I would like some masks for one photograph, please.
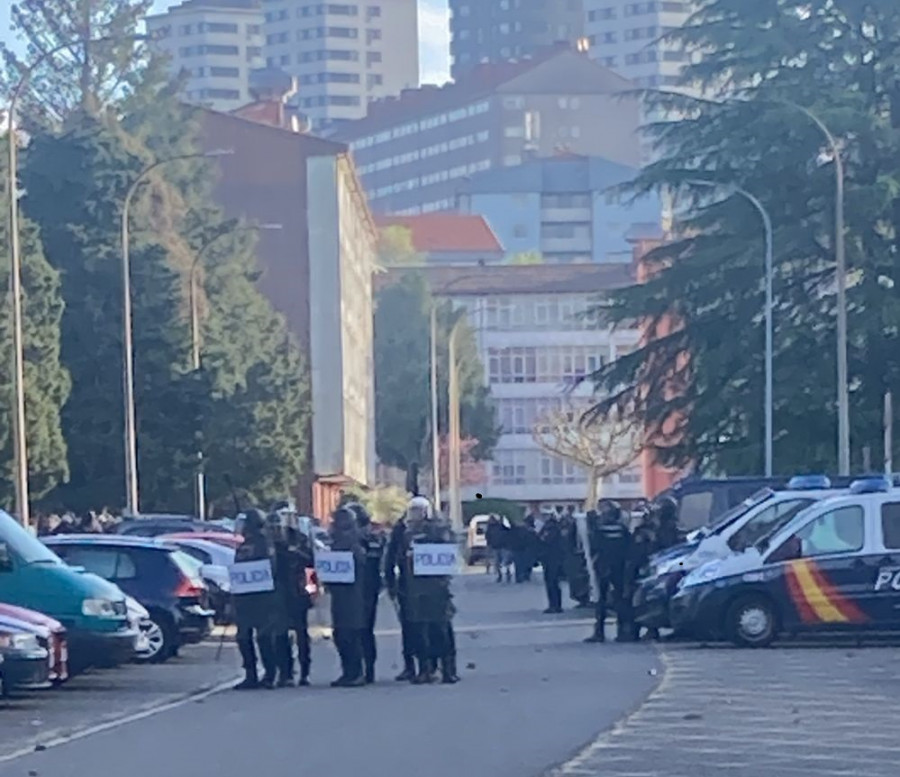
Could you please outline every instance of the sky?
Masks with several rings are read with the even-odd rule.
[[[445,83],[449,78],[449,12],[446,0],[419,0],[420,64],[422,83]],[[12,37],[10,31],[10,7],[12,3],[7,0],[0,0],[2,11],[0,15],[0,40],[10,41]],[[155,0],[154,11],[163,11],[181,0]]]

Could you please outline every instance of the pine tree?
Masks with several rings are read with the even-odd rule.
[[[598,405],[597,412],[631,405],[651,430],[669,433],[656,439],[662,461],[680,466],[694,461],[707,468],[737,474],[762,470],[763,390],[763,233],[759,218],[746,201],[728,190],[738,185],[762,199],[775,224],[775,462],[778,472],[836,469],[834,237],[834,166],[819,156],[825,147],[824,135],[795,105],[811,108],[841,140],[847,168],[847,248],[853,283],[849,295],[852,439],[854,466],[860,468],[862,446],[870,446],[875,461],[879,452],[882,393],[898,386],[900,307],[897,291],[896,233],[900,218],[900,97],[895,77],[900,39],[900,7],[889,0],[861,3],[850,0],[812,0],[801,9],[789,0],[709,0],[686,28],[669,34],[690,49],[703,50],[703,60],[685,69],[684,84],[706,89],[704,99],[649,93],[651,108],[675,110],[683,120],[658,122],[648,128],[661,156],[638,179],[636,191],[666,189],[679,195],[676,239],[650,254],[656,273],[647,283],[613,295],[607,311],[617,325],[640,319],[651,329],[669,319],[679,323],[677,329],[602,370],[594,379],[612,398]],[[717,193],[690,183],[698,178],[722,184]]]
[[[48,263],[44,255],[38,230],[28,219],[20,218],[23,292],[24,296],[23,312],[26,401],[26,432],[28,445],[29,485],[31,500],[38,500],[69,477],[66,444],[60,428],[60,412],[69,395],[70,376],[60,362],[60,322],[63,310],[59,275]],[[0,373],[0,504],[9,507],[14,497],[12,432],[13,394],[12,370],[5,369]],[[0,322],[0,364],[12,364],[12,335],[9,308],[5,307]],[[10,274],[9,253],[4,250],[0,264],[3,299],[8,299]],[[0,176],[6,181],[7,138],[3,138],[0,148]],[[4,218],[0,223],[0,245],[9,245],[8,221]],[[8,213],[8,190],[4,185],[0,202],[0,211]]]
[[[152,5],[152,0],[20,0],[13,4],[11,12],[14,32],[26,45],[25,55],[20,56],[8,45],[0,45],[3,62],[2,84],[8,92],[44,54],[60,48],[60,52],[46,58],[34,68],[29,79],[30,88],[22,95],[21,107],[26,126],[57,126],[75,111],[97,114],[116,107],[144,83],[149,60],[145,45],[138,38],[138,27]]]

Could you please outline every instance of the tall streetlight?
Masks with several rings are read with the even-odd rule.
[[[245,226],[219,232],[203,244],[195,256],[191,266],[189,281],[189,296],[192,350],[192,369],[196,374],[201,368],[201,337],[197,272],[207,251],[223,237],[249,231],[278,230],[282,229],[282,224],[261,224]],[[206,509],[204,456],[201,443],[198,447],[197,456],[198,467],[196,475],[195,493],[197,516],[201,521],[206,519]]]
[[[769,213],[760,200],[755,195],[737,186],[727,186],[728,190],[742,197],[751,203],[761,216],[765,233],[765,369],[764,412],[765,423],[764,442],[765,475],[770,478],[773,473],[773,288],[774,262],[774,246],[772,222]],[[712,181],[693,179],[688,182],[693,185],[716,188],[722,185]]]
[[[12,314],[14,398],[13,427],[14,471],[16,499],[16,513],[19,520],[25,526],[30,525],[30,515],[25,401],[23,318],[22,301],[21,262],[18,204],[17,135],[15,118],[18,101],[35,70],[42,64],[60,52],[79,45],[121,40],[141,41],[147,38],[143,35],[121,37],[105,36],[95,38],[73,39],[42,52],[33,62],[22,68],[21,74],[11,93],[7,117],[8,160],[7,181],[11,265],[10,270],[11,310]]]
[[[837,385],[838,421],[838,466],[840,475],[850,475],[850,431],[849,398],[848,343],[846,260],[845,245],[845,176],[841,145],[838,140],[821,118],[808,108],[789,100],[776,100],[772,102],[798,110],[814,123],[825,137],[833,157],[835,166],[835,248],[837,295],[836,327],[837,331]]]
[[[134,390],[133,336],[131,291],[129,214],[131,203],[140,186],[154,170],[163,165],[191,159],[215,157],[231,154],[231,150],[216,150],[208,152],[183,154],[156,161],[145,167],[129,187],[124,200],[121,217],[121,239],[123,286],[123,383],[125,430],[125,452],[126,508],[130,515],[139,515],[139,507]]]

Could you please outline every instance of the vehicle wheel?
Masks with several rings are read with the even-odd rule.
[[[738,646],[751,647],[766,647],[774,640],[778,633],[778,615],[771,601],[763,596],[749,596],[736,601],[729,609],[726,618],[726,628],[729,639]]]
[[[168,660],[177,650],[177,642],[174,627],[169,616],[159,611],[151,611],[149,620],[142,622],[140,627],[150,645],[147,652],[137,657],[137,661],[141,663],[162,663]]]

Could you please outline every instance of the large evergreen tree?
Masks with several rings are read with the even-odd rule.
[[[613,404],[632,406],[651,429],[667,431],[656,439],[662,461],[738,474],[762,469],[763,389],[763,230],[755,210],[728,187],[740,186],[762,199],[775,224],[775,464],[778,471],[836,468],[834,237],[834,166],[822,152],[826,144],[822,132],[797,106],[813,110],[842,142],[847,169],[847,246],[852,285],[849,291],[852,446],[854,468],[860,468],[865,445],[877,462],[881,449],[882,392],[898,388],[900,307],[897,287],[897,230],[900,222],[900,86],[897,77],[900,46],[900,6],[890,0],[814,0],[802,3],[786,0],[708,0],[686,27],[670,35],[704,56],[685,70],[684,85],[703,88],[704,98],[648,94],[651,108],[674,111],[678,118],[649,126],[660,156],[639,178],[637,190],[665,189],[677,195],[675,238],[648,257],[655,274],[648,282],[613,295],[608,311],[618,325],[640,319],[651,329],[663,323],[662,336],[596,374],[596,381],[612,398],[597,406],[601,414]],[[696,178],[721,183],[718,193],[692,183]]]
[[[20,219],[23,288],[24,298],[23,312],[26,400],[26,430],[28,445],[29,483],[31,499],[39,499],[68,477],[66,446],[60,426],[60,411],[69,394],[70,382],[68,373],[60,364],[60,321],[63,309],[59,275],[48,263],[44,255],[38,231],[33,223],[26,219]],[[14,497],[12,427],[13,407],[13,377],[11,368],[0,371],[0,505],[10,509]],[[0,364],[12,365],[12,338],[10,308],[6,305],[0,320]],[[9,299],[10,259],[7,250],[0,254],[0,287],[3,299]],[[7,138],[3,138],[0,148],[0,177],[6,182]],[[8,221],[3,218],[0,222],[0,245],[7,246],[9,241]],[[8,213],[8,189],[4,184],[0,198],[0,213]]]

